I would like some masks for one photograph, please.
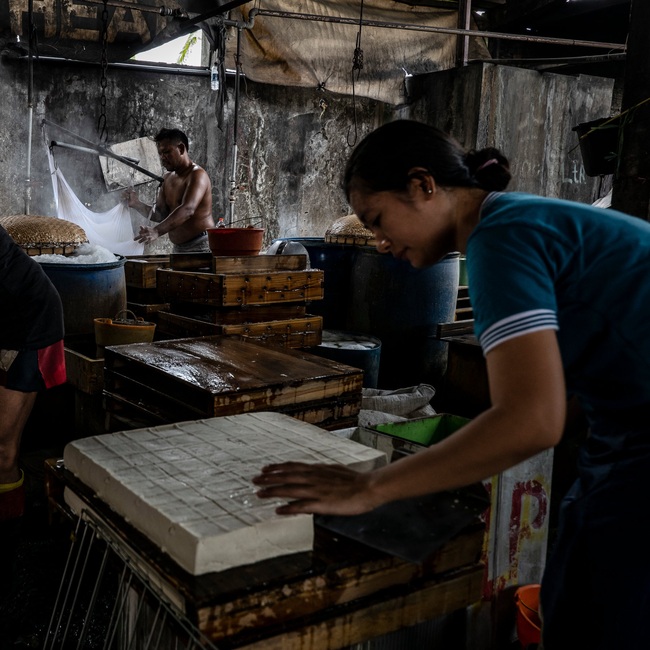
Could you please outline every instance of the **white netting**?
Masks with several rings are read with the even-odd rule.
[[[122,200],[113,208],[106,212],[99,213],[89,210],[78,198],[64,177],[60,169],[56,166],[51,152],[48,147],[48,156],[52,178],[53,190],[58,218],[70,221],[78,225],[84,229],[90,243],[105,248],[113,253],[126,256],[143,255],[144,244],[133,241],[134,236],[129,207]]]

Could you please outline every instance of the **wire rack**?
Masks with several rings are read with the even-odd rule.
[[[204,636],[180,609],[182,603],[163,579],[149,571],[137,552],[105,521],[91,511],[84,510],[77,519],[68,555],[49,624],[43,650],[199,650],[218,650],[217,646]]]

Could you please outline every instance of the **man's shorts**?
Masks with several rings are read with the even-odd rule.
[[[203,231],[193,238],[181,244],[173,244],[173,248],[172,252],[178,254],[187,253],[210,252],[209,242],[207,232]]]
[[[19,352],[14,360],[6,371],[0,369],[0,385],[12,390],[24,392],[35,392],[62,384],[66,381],[65,361],[63,340],[39,350]]]

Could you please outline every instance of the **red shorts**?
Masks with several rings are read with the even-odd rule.
[[[63,339],[45,348],[38,350],[20,352],[10,366],[8,371],[0,371],[0,384],[8,389],[24,392],[35,392],[62,384],[66,381],[65,361]]]

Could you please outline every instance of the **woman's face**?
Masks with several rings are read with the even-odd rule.
[[[350,204],[358,218],[374,233],[377,241],[377,250],[381,253],[391,253],[395,258],[408,261],[414,268],[422,268],[432,265],[454,250],[455,234],[451,217],[451,208],[447,194],[444,190],[431,184],[413,183],[404,192],[388,191],[370,192],[358,187],[350,189]]]

